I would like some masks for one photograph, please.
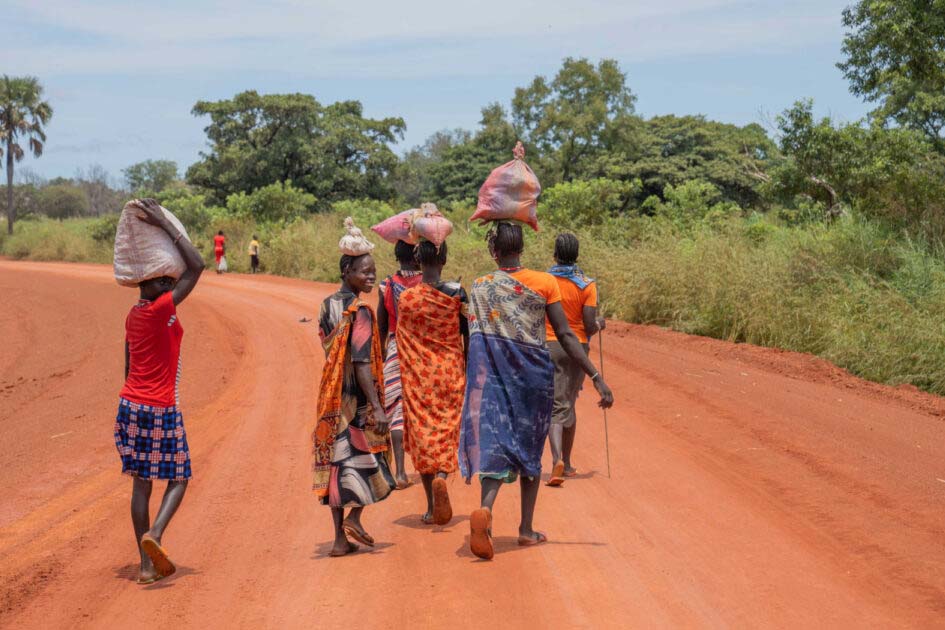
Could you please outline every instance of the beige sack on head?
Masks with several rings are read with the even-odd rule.
[[[114,253],[114,277],[120,285],[134,287],[146,280],[164,276],[168,276],[178,279],[185,270],[186,265],[171,238],[162,228],[148,224],[140,218],[145,214],[136,204],[137,200],[132,200],[125,204],[120,217],[115,238]],[[163,214],[185,238],[189,238],[185,229],[178,219],[169,211],[162,207]]]
[[[339,244],[339,248],[343,254],[351,256],[359,256],[370,253],[375,248],[374,244],[367,240],[364,236],[360,228],[356,227],[352,217],[347,217],[344,222],[347,234],[340,239]]]

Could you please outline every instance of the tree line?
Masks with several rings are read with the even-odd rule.
[[[0,86],[0,126],[7,169],[6,207],[10,230],[19,206],[53,216],[96,213],[115,204],[99,187],[154,193],[269,220],[283,220],[326,209],[339,200],[364,198],[414,205],[426,199],[446,204],[469,203],[492,168],[510,159],[516,139],[525,142],[528,160],[544,186],[547,202],[559,218],[592,223],[631,213],[655,213],[667,204],[698,197],[706,207],[745,213],[776,210],[785,216],[830,219],[855,209],[941,241],[945,235],[945,11],[935,10],[939,0],[862,0],[843,11],[843,58],[838,64],[855,94],[876,105],[866,119],[847,124],[814,115],[811,100],[801,100],[766,124],[732,125],[696,116],[667,115],[644,118],[635,111],[636,96],[617,61],[566,58],[554,76],[538,76],[513,92],[508,109],[498,102],[484,105],[477,129],[443,130],[398,157],[394,150],[407,128],[402,117],[367,118],[358,100],[324,104],[308,94],[261,94],[251,90],[221,101],[197,101],[191,113],[206,118],[207,149],[180,175],[176,164],[163,160],[142,162],[126,168],[124,185],[110,185],[99,177],[78,176],[68,181],[13,185],[13,164],[27,153],[41,155],[51,109],[37,80],[4,78]]]

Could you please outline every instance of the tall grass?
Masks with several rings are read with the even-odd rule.
[[[684,230],[660,219],[637,217],[577,230],[581,243],[581,266],[599,281],[603,308],[609,317],[669,327],[690,333],[817,354],[867,379],[890,384],[910,384],[945,396],[945,263],[942,255],[878,225],[852,218],[828,225],[816,223],[798,227],[781,226],[762,218],[730,218],[715,224],[700,224]],[[218,218],[206,233],[192,235],[208,260],[212,260],[211,234],[222,228],[228,236],[230,269],[246,272],[249,267],[248,244],[254,232],[260,237],[263,270],[269,273],[329,282],[339,281],[337,244],[344,215],[352,214],[364,230],[391,210],[375,203],[344,202],[331,212],[284,225],[260,225],[234,218]],[[15,235],[0,241],[2,254],[27,259],[111,262],[111,243],[93,239],[104,227],[89,220],[20,222]],[[466,284],[494,267],[484,243],[485,229],[468,222],[471,208],[458,207],[447,212],[455,224],[446,274]],[[527,231],[524,264],[537,269],[549,267],[556,231],[547,225],[540,233]],[[393,247],[374,237],[379,275],[394,271]]]

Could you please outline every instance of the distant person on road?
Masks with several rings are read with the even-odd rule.
[[[462,473],[468,480],[477,472],[481,483],[481,505],[470,517],[470,548],[474,555],[486,559],[493,558],[492,509],[502,483],[511,483],[520,477],[521,493],[521,516],[518,544],[525,547],[547,541],[546,534],[533,529],[533,518],[540,482],[542,453],[550,425],[554,393],[554,368],[545,342],[547,317],[563,349],[591,378],[600,395],[599,405],[607,409],[613,402],[613,395],[591,362],[569,325],[561,303],[561,293],[557,281],[549,274],[525,269],[519,260],[525,246],[521,225],[498,221],[487,235],[490,253],[497,263],[497,270],[475,281],[470,294],[469,315],[470,336],[465,403],[463,409],[459,454]]]
[[[133,477],[131,511],[136,543],[139,547],[141,563],[137,580],[139,584],[148,584],[174,573],[176,569],[162,545],[162,538],[169,523],[182,501],[191,473],[189,450],[179,403],[180,350],[183,330],[175,309],[193,290],[204,268],[204,263],[198,251],[165,217],[159,204],[154,199],[143,199],[137,203],[145,215],[143,220],[164,230],[176,246],[186,265],[186,269],[177,281],[167,275],[139,283],[140,299],[130,310],[125,323],[125,382],[120,395],[114,438],[122,463],[122,472]],[[149,504],[153,480],[166,480],[168,484],[155,520],[150,522]]]
[[[391,424],[391,438],[396,469],[395,478],[398,490],[410,486],[405,470],[405,460],[403,440],[404,430],[404,419],[401,389],[401,366],[396,339],[396,333],[398,325],[398,302],[403,292],[421,282],[421,273],[415,257],[415,246],[400,239],[395,245],[395,256],[400,268],[396,273],[384,279],[379,286],[378,317],[378,325],[382,347],[385,351],[384,374],[385,396],[385,409]]]
[[[447,261],[447,246],[445,242],[438,248],[431,242],[423,240],[416,248],[416,256],[422,271],[422,282],[400,295],[397,346],[401,356],[404,416],[404,445],[421,477],[428,507],[421,518],[425,524],[446,525],[453,515],[446,482],[447,475],[456,471],[461,413],[465,388],[465,358],[469,334],[466,314],[467,296],[459,282],[444,282],[441,278],[442,270]]]
[[[213,239],[214,243],[214,250],[216,265],[216,270],[219,275],[228,270],[228,268],[225,256],[226,251],[225,244],[225,236],[222,228]]]
[[[571,457],[576,431],[576,402],[586,376],[580,365],[570,357],[559,342],[550,321],[546,325],[547,344],[554,367],[554,401],[549,438],[553,467],[548,486],[561,486],[566,478],[576,475],[576,469],[572,466]],[[556,263],[549,271],[557,280],[562,298],[561,304],[570,327],[587,354],[591,336],[605,327],[604,319],[597,317],[597,286],[594,280],[586,276],[577,265],[579,242],[575,234],[563,233],[558,235],[555,242],[554,255]]]
[[[387,459],[389,422],[381,403],[383,387],[383,361],[374,311],[360,296],[372,290],[376,279],[375,263],[369,252],[374,248],[348,218],[345,223],[349,233],[341,242],[342,255],[339,264],[342,281],[340,289],[324,300],[319,311],[319,333],[326,356],[318,397],[318,419],[313,435],[313,489],[320,502],[330,506],[336,536],[329,556],[342,556],[359,549],[347,536],[365,545],[374,546],[374,539],[365,530],[361,522],[362,508],[387,498],[395,484]],[[344,508],[350,508],[348,515],[344,516]]]
[[[249,247],[249,251],[251,267],[251,273],[255,274],[258,272],[259,264],[259,247],[260,247],[257,236],[254,233]]]

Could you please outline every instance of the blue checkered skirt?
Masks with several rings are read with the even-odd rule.
[[[176,406],[157,407],[135,403],[120,397],[114,433],[115,443],[122,462],[122,472],[146,480],[186,480],[191,478],[191,465],[188,446],[181,413]]]

